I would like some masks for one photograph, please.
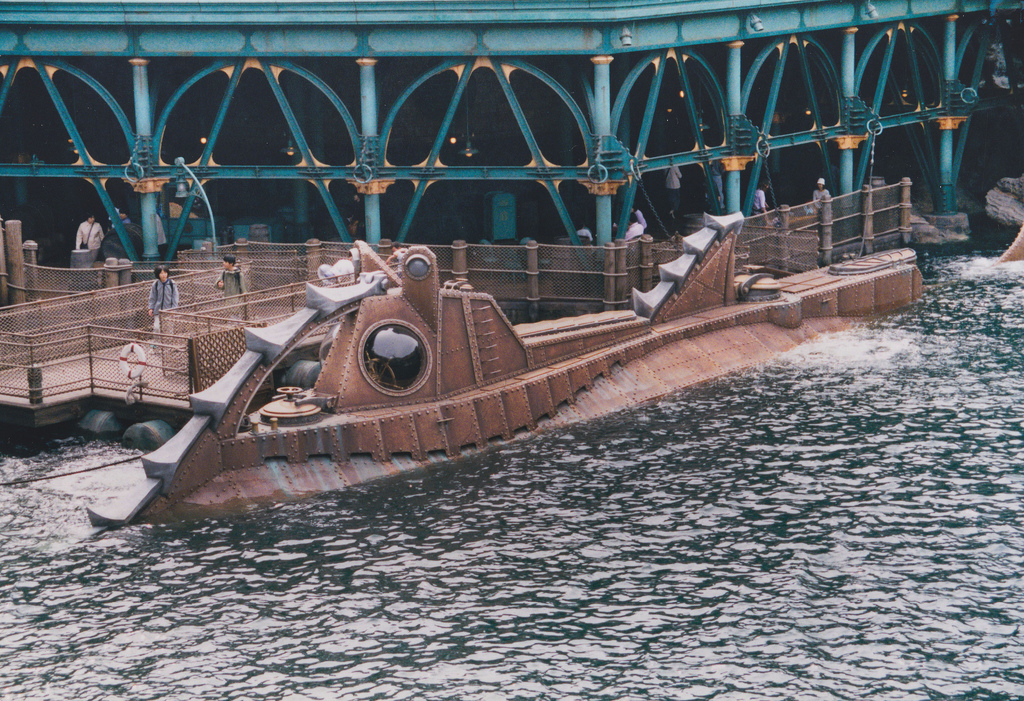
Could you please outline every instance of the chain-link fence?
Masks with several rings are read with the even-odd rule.
[[[896,232],[900,230],[901,220],[901,197],[900,184],[873,189],[872,194],[872,207],[874,214],[874,235],[877,237]]]

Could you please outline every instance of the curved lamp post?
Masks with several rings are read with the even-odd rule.
[[[177,157],[174,162],[175,166],[184,169],[192,179],[194,188],[206,206],[209,214],[211,226],[210,236],[213,241],[214,246],[218,245],[215,230],[215,224],[211,206],[204,189],[200,181],[197,177],[185,163],[182,157]],[[189,189],[184,178],[179,173],[177,181],[175,197],[180,199],[186,197],[189,193]]]

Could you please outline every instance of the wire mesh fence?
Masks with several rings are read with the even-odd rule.
[[[153,277],[152,263],[136,263],[117,270],[98,268],[68,270],[26,265],[26,290],[35,300],[0,310],[0,396],[32,402],[76,392],[127,392],[131,384],[123,371],[122,352],[126,343],[141,343],[148,353],[144,394],[184,402],[195,388],[197,373],[190,366],[190,343],[217,335],[236,338],[242,326],[267,325],[286,318],[305,305],[305,283],[316,278],[317,267],[350,257],[351,243],[274,244],[253,242],[182,253],[170,266],[181,297],[178,309],[161,313],[161,332],[156,334],[146,306]],[[656,277],[657,266],[674,260],[686,251],[682,239],[665,241],[618,243],[625,248],[537,244],[535,259],[526,246],[482,245],[432,246],[442,283],[458,274],[479,290],[492,294],[499,302],[529,299],[531,278],[536,274],[539,298],[544,301],[603,303],[610,288],[617,302],[628,298],[630,288],[646,289],[648,275]],[[800,272],[818,267],[821,218],[814,202],[748,218],[736,241],[736,266],[759,265],[787,272]],[[863,239],[864,194],[856,192],[832,199],[833,244]],[[898,232],[901,221],[901,185],[873,189],[871,204],[874,235]],[[215,286],[223,269],[222,254],[230,252],[238,256],[249,292],[229,298]],[[106,288],[112,278],[132,283]]]

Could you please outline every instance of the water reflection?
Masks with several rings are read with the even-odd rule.
[[[11,698],[225,699],[232,698],[620,699],[624,698],[849,699],[1017,698],[1024,694],[1021,658],[1024,430],[1019,292],[1024,270],[995,271],[985,260],[967,257],[929,262],[934,290],[910,311],[799,347],[771,364],[639,409],[397,480],[215,519],[132,528],[90,540],[81,507],[99,491],[116,489],[117,474],[96,473],[87,480],[0,492],[0,675]],[[74,440],[2,462],[3,479],[56,470],[73,461],[118,457],[119,448]]]

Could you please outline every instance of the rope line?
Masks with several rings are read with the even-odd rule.
[[[134,461],[139,460],[141,456],[136,456],[106,464],[60,474],[33,478],[28,478],[0,483],[0,487],[16,486],[18,485],[43,481],[90,472]]]

